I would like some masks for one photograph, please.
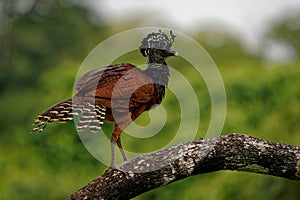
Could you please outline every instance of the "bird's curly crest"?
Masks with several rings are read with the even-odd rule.
[[[141,45],[139,48],[141,53],[145,56],[146,56],[145,51],[146,53],[147,49],[159,49],[170,50],[176,36],[173,33],[171,29],[170,32],[170,39],[167,34],[166,34],[160,30],[158,31],[160,32],[154,32],[150,33],[142,40]]]

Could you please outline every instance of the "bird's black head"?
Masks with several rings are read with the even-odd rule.
[[[142,55],[149,58],[149,62],[156,62],[161,63],[165,61],[165,59],[171,56],[178,56],[177,52],[171,49],[171,47],[174,41],[175,37],[171,30],[170,33],[170,39],[165,33],[160,30],[158,31],[160,32],[154,32],[150,33],[142,40],[141,45],[139,48]]]

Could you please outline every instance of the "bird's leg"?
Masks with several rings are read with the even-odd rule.
[[[118,170],[124,172],[127,176],[127,173],[122,170],[118,167],[117,167],[116,163],[115,148],[115,146],[116,142],[120,150],[123,157],[124,161],[127,161],[127,158],[125,152],[122,147],[121,142],[120,135],[124,127],[128,124],[126,118],[127,120],[127,116],[125,116],[125,120],[124,121],[122,118],[118,118],[123,120],[121,121],[120,120],[120,125],[116,123],[115,124],[114,130],[113,130],[111,138],[111,161],[110,168]]]
[[[111,139],[111,161],[110,168],[114,169],[118,169],[116,165],[115,152],[115,144],[116,142],[114,137],[112,134]]]
[[[117,126],[116,125],[112,133],[111,140],[111,161],[110,168],[120,170],[118,171],[123,171],[119,169],[116,164],[115,147],[116,142],[118,146],[119,147],[123,157],[124,161],[128,160],[127,159],[127,158],[121,144],[120,135],[120,133],[123,131]]]
[[[116,141],[119,147],[119,141],[118,143],[119,139],[119,138],[116,140],[113,134],[111,137],[111,163],[109,168],[112,169],[117,170],[124,173],[124,174],[127,178],[128,176],[127,172],[121,169],[116,165],[115,152],[115,145]],[[122,153],[124,160],[126,159],[127,160],[126,156],[123,150],[122,148],[123,153]],[[124,153],[124,156],[123,154]]]
[[[119,136],[116,142],[119,148],[122,155],[124,161],[127,161],[128,159],[122,146],[121,141],[121,137]]]

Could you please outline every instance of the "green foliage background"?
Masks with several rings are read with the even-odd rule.
[[[17,1],[1,1],[0,34],[0,108],[1,112],[0,119],[1,130],[0,141],[0,199],[63,199],[88,182],[101,174],[106,168],[85,149],[75,130],[73,123],[51,125],[41,135],[30,134],[34,117],[51,105],[72,95],[73,85],[78,68],[85,57],[99,42],[116,33],[137,26],[135,22],[127,22],[127,24],[104,24],[99,18],[97,24],[92,22],[95,17],[89,10],[67,1],[33,1],[34,5],[28,10],[21,10],[16,7]],[[222,75],[226,89],[227,101],[227,115],[223,134],[239,132],[269,140],[300,146],[300,89],[300,64],[298,59],[286,65],[275,63],[267,64],[260,53],[249,55],[242,47],[238,40],[219,30],[216,32],[202,31],[194,36],[205,48],[215,61]],[[222,171],[188,178],[139,196],[135,199],[276,199],[300,199],[299,182],[273,177],[248,173]],[[202,121],[197,137],[203,137],[210,119],[210,98],[203,80],[193,79],[193,71],[183,59],[169,60],[173,65],[181,67],[177,69],[190,79],[201,100],[200,108]],[[299,16],[292,16],[275,23],[265,38],[288,43],[299,56],[300,29],[287,25],[294,21],[299,21]],[[151,140],[135,140],[130,137],[123,137],[125,149],[142,152],[151,150],[154,144],[165,145],[170,137],[165,135],[174,132],[180,119],[173,117],[162,134]],[[168,92],[164,104],[171,116],[176,116],[175,108],[178,103],[172,93]],[[116,62],[132,62],[133,64],[146,62],[138,53],[119,58]],[[214,35],[223,39],[219,45],[212,45],[206,35]],[[137,122],[141,124],[149,124],[149,118],[146,113]],[[108,134],[111,127],[108,123],[104,128]]]

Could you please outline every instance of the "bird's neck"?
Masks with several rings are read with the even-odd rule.
[[[169,72],[169,68],[166,63],[165,61],[159,62],[150,62],[149,60],[148,64],[148,68],[145,70],[146,74],[150,76],[155,84],[155,85],[159,86],[159,85],[163,87],[167,87],[169,80],[170,73]]]

